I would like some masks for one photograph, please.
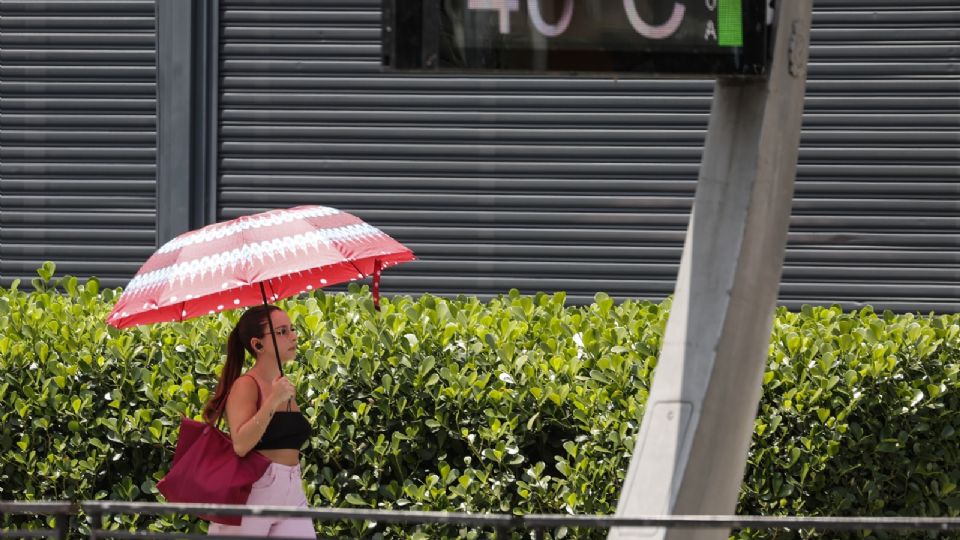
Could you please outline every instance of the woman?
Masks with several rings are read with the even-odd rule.
[[[289,362],[295,358],[297,350],[297,333],[286,313],[276,306],[262,305],[248,309],[241,317],[228,340],[226,361],[215,393],[204,409],[206,420],[216,420],[218,412],[224,408],[235,452],[242,457],[253,451],[260,452],[272,462],[262,477],[254,483],[246,504],[257,505],[307,507],[299,466],[300,449],[310,436],[311,428],[295,402],[295,389],[290,381],[281,374],[275,350],[279,350],[279,362]],[[317,538],[310,518],[278,518],[258,516],[243,516],[240,526],[233,526],[210,523],[209,535],[239,535],[243,536]],[[241,376],[247,351],[255,358],[254,366]],[[274,328],[272,337],[267,317],[271,319]]]

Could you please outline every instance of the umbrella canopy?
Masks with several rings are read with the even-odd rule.
[[[380,269],[416,259],[411,251],[378,229],[348,213],[322,206],[300,206],[289,209],[269,211],[211,225],[185,233],[166,243],[151,256],[126,287],[106,321],[117,328],[167,321],[182,321],[194,317],[277,300],[333,284],[374,276],[373,295],[377,301]]]

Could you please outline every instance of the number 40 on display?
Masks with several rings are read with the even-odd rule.
[[[674,2],[672,13],[666,22],[659,24],[652,24],[644,20],[638,11],[634,0],[623,0],[624,11],[633,29],[640,35],[648,39],[659,40],[668,38],[674,34],[682,23],[687,7],[682,2]],[[547,37],[555,37],[565,33],[573,17],[574,0],[564,0],[562,11],[558,21],[552,24],[545,21],[540,8],[540,0],[527,0],[527,8],[530,19],[537,31]],[[493,10],[499,12],[499,30],[501,34],[510,34],[510,12],[519,11],[520,0],[468,0],[468,9],[477,10]],[[717,33],[712,21],[708,21],[704,39],[716,38]],[[716,11],[718,0],[698,0],[704,2],[707,9],[712,12]]]

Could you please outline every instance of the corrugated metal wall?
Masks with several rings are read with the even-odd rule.
[[[946,311],[960,311],[960,4],[952,0],[915,0],[909,3],[890,0],[815,0],[810,78],[788,255],[781,295],[786,301],[825,303],[840,300],[851,306],[863,302],[885,307]]]
[[[0,4],[0,254],[0,282],[7,287],[14,278],[31,279],[44,259],[58,263],[58,273],[99,277],[105,286],[120,286],[130,278],[154,249],[156,214],[155,194],[156,84],[154,1],[26,1],[4,0]]]
[[[567,290],[572,301],[588,301],[599,289],[620,297],[660,298],[671,293],[694,189],[712,87],[706,81],[474,77],[399,77],[379,73],[379,0],[223,0],[221,13],[222,129],[219,217],[223,219],[266,208],[304,203],[330,204],[357,213],[414,248],[422,261],[392,270],[384,281],[387,292],[493,295],[516,286],[525,292]],[[796,199],[781,300],[792,307],[804,302],[947,311],[960,309],[960,8],[954,0],[918,0],[907,8],[894,0],[816,0],[811,71]],[[54,259],[65,273],[100,276],[110,286],[123,284],[155,248],[155,26],[153,1],[1,1],[0,12],[0,283],[31,276],[43,260]]]
[[[284,1],[224,0],[221,12],[222,101],[220,218],[228,218],[265,208],[302,203],[326,204],[357,213],[411,247],[422,260],[390,271],[383,280],[386,292],[492,295],[516,287],[525,292],[566,290],[571,301],[589,301],[596,290],[619,297],[660,298],[672,292],[696,180],[713,84],[705,81],[430,76],[420,78],[379,73],[380,0]],[[917,0],[908,6],[888,0],[817,0],[815,7],[813,47],[799,173],[780,301],[794,307],[805,302],[853,307],[865,302],[881,308],[956,311],[960,305],[960,187],[960,116],[958,44],[960,7],[955,0]]]

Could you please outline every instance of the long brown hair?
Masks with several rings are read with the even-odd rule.
[[[221,374],[220,379],[213,396],[204,407],[203,416],[206,421],[210,423],[217,422],[226,404],[227,397],[233,384],[241,374],[247,352],[256,355],[250,344],[251,338],[263,336],[268,324],[268,319],[274,311],[281,310],[275,305],[258,305],[248,309],[240,318],[228,337],[226,359]]]

